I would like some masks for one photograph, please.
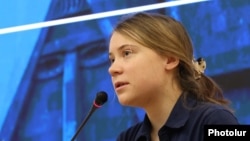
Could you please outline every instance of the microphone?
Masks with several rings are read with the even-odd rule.
[[[98,92],[94,101],[92,107],[89,112],[88,114],[83,121],[80,126],[77,130],[77,131],[73,137],[72,137],[71,141],[74,141],[77,136],[90,117],[96,109],[100,108],[108,99],[107,93],[103,91],[99,91],[101,92]]]

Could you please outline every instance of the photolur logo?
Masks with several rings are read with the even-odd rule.
[[[246,136],[247,131],[245,130],[241,131],[243,130],[239,130],[239,132],[237,129],[233,129],[235,130],[233,131],[227,129],[224,131],[219,131],[216,129],[208,129],[208,136]]]

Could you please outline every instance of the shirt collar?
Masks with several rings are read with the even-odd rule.
[[[187,96],[185,100],[183,95],[181,95],[179,99],[177,101],[165,125],[166,126],[170,128],[179,128],[185,125],[185,124],[189,118],[190,113],[192,106],[193,108],[196,104],[197,103],[195,99]]]
[[[140,139],[144,137],[145,138],[148,140],[149,139],[150,139],[151,124],[149,120],[147,115],[145,113],[144,119],[142,123],[142,125],[139,130],[138,133],[135,138],[137,140],[135,141],[140,141]]]
[[[184,126],[188,119],[189,118],[190,110],[189,108],[193,107],[196,103],[196,100],[192,98],[188,97],[184,100],[184,98],[183,94],[182,94],[177,101],[167,121],[164,126],[168,127],[169,128],[180,128],[183,126]],[[148,140],[150,137],[150,135],[151,125],[147,115],[146,114],[142,123],[142,125],[139,130],[137,135],[136,136],[136,140],[138,140],[143,137],[146,137]]]

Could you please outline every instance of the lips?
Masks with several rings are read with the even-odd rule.
[[[117,82],[116,81],[115,86],[116,89],[128,84],[128,82]]]

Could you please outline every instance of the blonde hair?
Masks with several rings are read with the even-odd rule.
[[[114,31],[119,33],[137,42],[142,45],[151,49],[155,51],[160,55],[169,56],[167,55],[174,56],[180,59],[176,75],[179,84],[183,91],[189,92],[183,94],[189,94],[194,96],[198,99],[202,101],[206,101],[222,105],[228,108],[229,100],[225,99],[222,92],[220,88],[212,79],[202,73],[198,80],[197,80],[195,76],[196,74],[193,63],[193,46],[190,38],[186,30],[182,24],[173,18],[168,16],[154,13],[137,13],[130,15],[125,16],[117,25],[114,30]]]

